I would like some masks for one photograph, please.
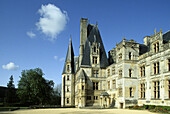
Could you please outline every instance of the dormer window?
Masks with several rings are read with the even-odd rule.
[[[96,47],[94,45],[94,52],[96,52]]]
[[[70,71],[70,65],[67,65],[67,71]]]
[[[160,52],[159,51],[159,42],[158,42],[154,44],[153,43],[153,47],[154,53]]]
[[[93,57],[93,64],[97,64],[97,57]]]
[[[131,60],[132,59],[131,52],[129,52],[129,60]]]
[[[120,53],[119,56],[119,60],[122,60],[122,53]]]

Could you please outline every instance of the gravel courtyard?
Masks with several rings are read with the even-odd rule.
[[[140,111],[142,110],[137,110],[121,109],[98,109],[100,110],[96,109],[85,109],[69,108],[61,108],[57,109],[34,109],[22,110],[10,111],[6,111],[0,112],[0,114],[155,114],[148,111],[144,110]]]

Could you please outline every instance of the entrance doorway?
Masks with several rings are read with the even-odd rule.
[[[123,103],[120,103],[120,108],[123,109]]]

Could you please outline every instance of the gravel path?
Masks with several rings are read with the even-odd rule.
[[[121,109],[86,109],[70,108],[60,108],[56,109],[32,109],[24,110],[8,111],[0,112],[0,114],[154,114],[156,113],[152,113],[146,110],[137,110]]]

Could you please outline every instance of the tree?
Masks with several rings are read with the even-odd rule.
[[[54,92],[53,97],[51,100],[51,104],[54,105],[61,105],[61,86],[63,85],[59,84],[54,88]]]
[[[12,103],[15,103],[17,99],[15,86],[14,83],[13,79],[13,75],[11,75],[9,82],[7,84],[7,89],[5,101],[8,105]]]
[[[23,70],[21,73],[20,80],[18,84],[18,88],[17,93],[20,99],[21,103],[23,103],[29,105],[34,105],[45,104],[49,104],[50,101],[53,94],[53,90],[54,82],[50,80],[50,81],[45,79],[43,76],[44,74],[40,68],[35,68],[37,69]]]

